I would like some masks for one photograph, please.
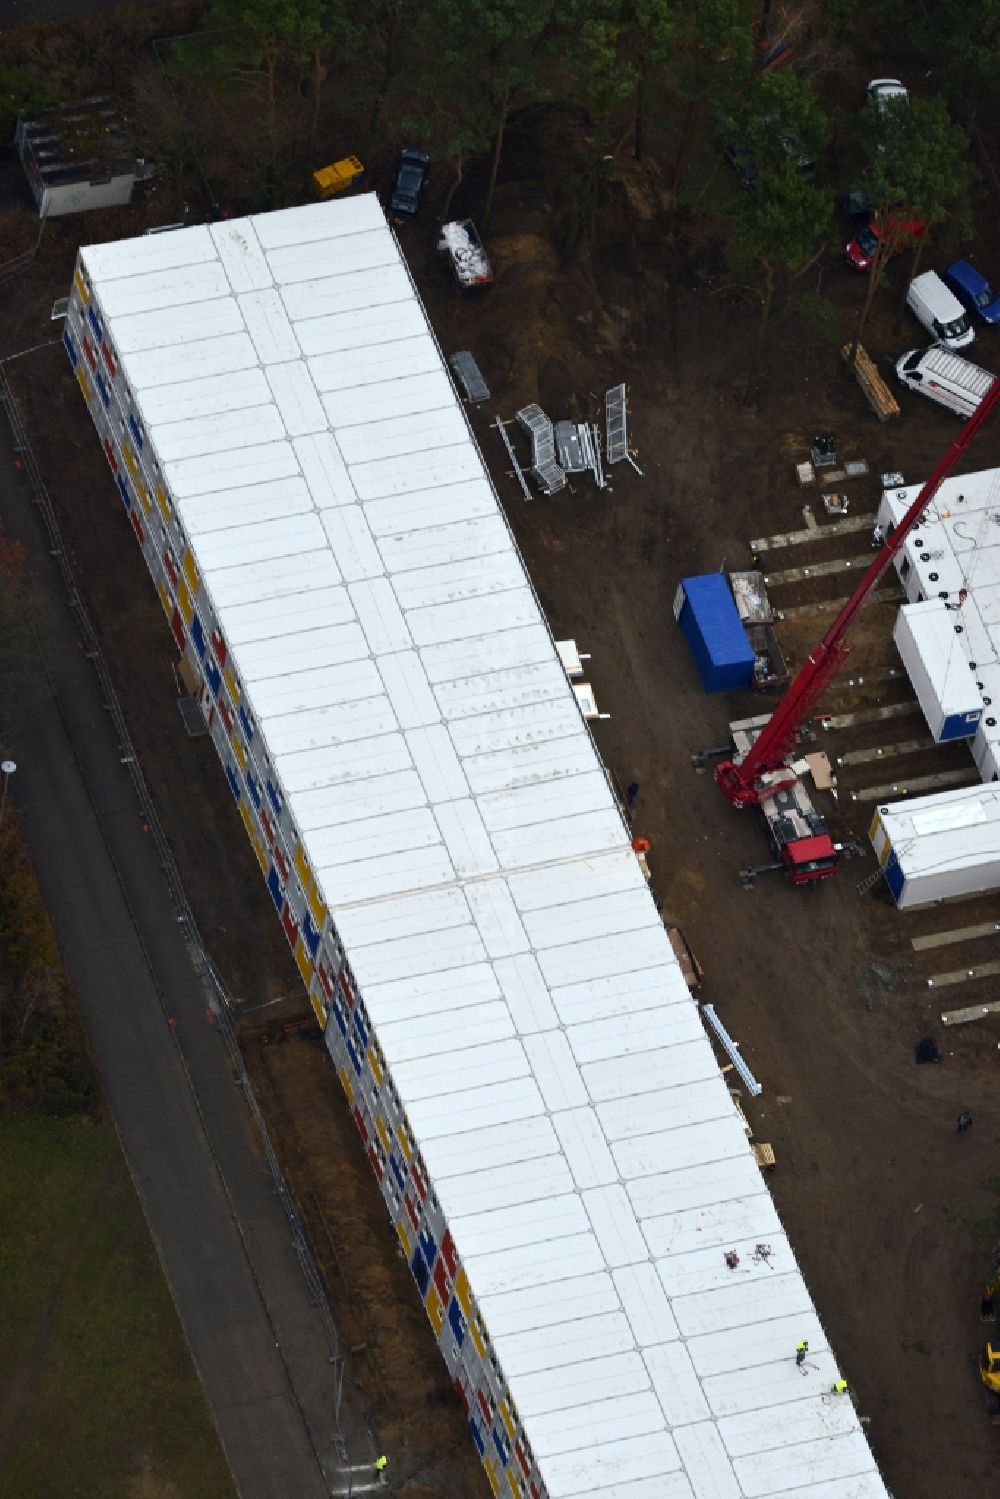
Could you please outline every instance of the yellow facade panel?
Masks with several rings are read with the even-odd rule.
[[[312,980],[314,969],[307,948],[301,935],[297,938],[294,953],[295,961],[304,983],[308,987]]]
[[[397,1221],[395,1226],[397,1234],[404,1251],[407,1261],[411,1259],[413,1251],[413,1245],[406,1225],[402,1216]]]
[[[186,550],[182,562],[182,571],[193,596],[197,593],[200,581],[191,550]]]
[[[439,1335],[444,1322],[445,1310],[435,1286],[431,1284],[428,1288],[425,1306],[436,1336]]]
[[[381,1086],[384,1079],[384,1065],[377,1046],[374,1042],[368,1048],[367,1055],[377,1087]]]
[[[190,626],[193,615],[193,605],[190,594],[183,580],[179,580],[177,587],[177,602],[182,618],[187,626]]]

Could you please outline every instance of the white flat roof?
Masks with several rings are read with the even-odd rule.
[[[373,195],[88,249],[82,256],[308,855],[324,891],[551,1499],[762,1499],[883,1499],[886,1493],[850,1401],[830,1394],[838,1369],[687,989],[540,610],[393,237]],[[810,1356],[797,1368],[794,1348],[805,1337]]]
[[[898,613],[894,636],[899,646],[901,628],[908,634],[911,647],[918,654],[937,705],[943,715],[974,712],[981,706],[981,695],[976,676],[970,669],[970,652],[965,633],[955,633],[958,613],[948,609],[946,601],[933,596],[920,602],[902,605]]]
[[[927,874],[939,874],[955,868],[974,868],[979,865],[995,865],[1000,859],[1000,787],[989,784],[968,786],[927,795],[913,800],[879,806],[878,815],[906,878]]]
[[[964,589],[967,597],[953,613],[963,632],[957,644],[966,658],[976,663],[975,680],[983,684],[979,690],[985,710],[976,735],[977,749],[983,741],[992,747],[988,770],[1000,755],[1000,716],[995,711],[998,700],[992,689],[990,668],[1000,663],[1000,469],[990,469],[945,479],[921,522],[905,541],[902,552],[926,600],[945,592],[949,606],[959,605],[958,593]],[[919,492],[920,484],[884,492],[880,514],[898,524]],[[897,557],[897,571],[903,560]]]

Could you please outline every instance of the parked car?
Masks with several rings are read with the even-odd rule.
[[[960,260],[950,265],[942,274],[942,280],[969,312],[992,324],[1000,323],[1000,297],[995,294],[989,283],[979,270],[968,261]]]
[[[858,230],[854,237],[845,247],[845,255],[849,263],[857,270],[867,272],[872,266],[884,231],[880,222],[876,220]],[[895,243],[892,254],[900,253],[925,232],[926,227],[919,219],[897,221],[891,218],[886,221],[887,227],[893,236]]]
[[[728,141],[723,145],[725,159],[737,174],[745,189],[750,190],[755,186],[758,174],[758,170],[755,155],[751,147],[747,143],[736,141]]]
[[[873,79],[867,86],[867,100],[880,114],[885,113],[887,108],[891,106],[894,100],[908,100],[908,91],[900,80],[892,78]]]
[[[389,204],[390,213],[412,217],[418,212],[426,186],[430,169],[430,156],[419,148],[405,148],[400,154]]]
[[[488,255],[473,221],[467,219],[460,221],[452,221],[442,225],[438,249],[447,256],[454,277],[460,287],[467,290],[484,288],[492,284],[494,277]]]
[[[876,206],[875,202],[863,188],[853,188],[838,195],[837,200],[838,209],[844,218],[851,222],[859,222],[865,225],[869,222]]]
[[[975,341],[975,334],[970,324],[969,316],[957,298],[948,288],[936,272],[928,271],[916,277],[910,284],[907,295],[907,305],[936,342],[953,351],[966,347]]]
[[[781,147],[790,160],[795,164],[803,178],[808,181],[812,180],[816,171],[816,163],[809,154],[799,137],[790,131],[780,138]]]
[[[731,140],[725,143],[723,148],[726,159],[748,191],[755,187],[760,172],[754,149],[747,142]],[[777,143],[783,152],[797,167],[804,179],[810,180],[815,176],[816,165],[797,136],[792,131],[780,136]]]

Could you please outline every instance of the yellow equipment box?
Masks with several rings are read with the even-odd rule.
[[[364,175],[364,164],[355,156],[349,156],[316,171],[312,174],[315,187],[320,197],[325,198],[338,194],[359,183]]]

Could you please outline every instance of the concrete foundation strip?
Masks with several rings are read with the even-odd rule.
[[[1000,960],[981,964],[976,967],[937,974],[927,978],[927,986],[937,988],[951,986],[983,977],[992,977],[1000,974]]]
[[[939,947],[951,945],[965,941],[994,935],[1000,931],[1000,922],[990,922],[922,936],[911,939],[911,945],[915,951],[924,951]]]
[[[836,757],[836,764],[844,766],[848,766],[883,760],[897,756],[920,753],[935,747],[934,741],[928,738],[906,741],[895,744],[847,752],[843,755]]]
[[[919,791],[934,790],[949,786],[971,785],[980,783],[978,776],[966,770],[960,770],[919,777],[908,778],[905,783],[896,783],[861,789],[850,793],[852,800],[862,802],[892,801]]]
[[[803,605],[786,607],[776,611],[774,616],[779,620],[788,620],[824,612],[838,611],[850,601],[850,595]],[[906,597],[904,590],[898,587],[876,591],[867,601],[868,606],[880,603],[896,603],[904,601]]]
[[[888,719],[918,714],[921,710],[915,698],[903,702],[841,714],[828,715],[819,714],[823,729],[843,729],[860,725],[877,723]]]
[[[991,1002],[984,1005],[974,1006],[952,1011],[941,1012],[941,1023],[947,1026],[967,1023],[984,1018],[991,1014],[1000,1013],[1000,1002]]]
[[[831,576],[848,570],[863,574],[871,564],[873,559],[872,554],[862,554],[851,558],[845,558],[815,563],[808,567],[796,568],[765,574],[765,583],[769,588],[820,577]]]
[[[814,521],[806,530],[783,533],[768,537],[754,539],[750,541],[750,547],[757,553],[815,541],[831,536],[842,535],[873,529],[876,517],[872,514],[857,515],[829,525],[819,525]]]

